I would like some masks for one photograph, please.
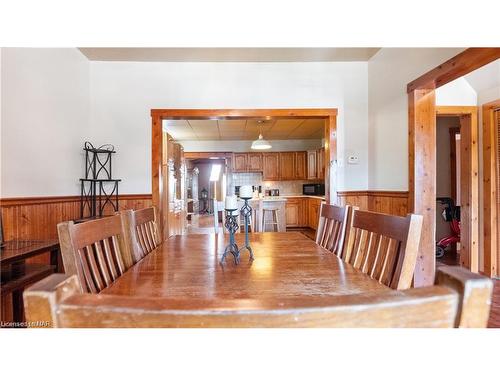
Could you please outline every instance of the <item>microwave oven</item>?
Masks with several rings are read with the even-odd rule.
[[[325,185],[323,184],[303,184],[303,195],[310,195],[321,196],[325,195]]]

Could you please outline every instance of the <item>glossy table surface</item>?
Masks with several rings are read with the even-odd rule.
[[[0,263],[3,265],[24,260],[31,257],[42,254],[46,252],[55,251],[59,249],[59,243],[57,239],[51,240],[13,240],[5,242],[3,247],[0,250]]]
[[[204,306],[207,301],[233,305],[238,299],[254,305],[293,299],[301,303],[316,301],[321,297],[364,293],[389,290],[388,288],[355,269],[299,232],[275,233],[266,232],[250,234],[250,242],[256,259],[251,262],[247,251],[242,252],[240,265],[235,265],[232,256],[228,256],[223,266],[219,262],[227,241],[227,236],[211,234],[192,234],[172,237],[124,273],[114,284],[103,290],[101,294],[143,297],[159,297],[190,301],[188,308],[197,309]],[[239,234],[235,236],[238,244],[243,244],[244,236]]]

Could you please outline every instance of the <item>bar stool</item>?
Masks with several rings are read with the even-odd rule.
[[[279,225],[278,214],[279,208],[263,208],[262,211],[262,231],[265,232],[266,230],[266,224],[274,225],[273,226],[274,232],[278,232],[279,230]],[[272,221],[266,221],[266,213],[271,211],[271,215]]]

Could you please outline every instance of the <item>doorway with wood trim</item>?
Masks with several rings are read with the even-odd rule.
[[[420,243],[414,282],[415,286],[426,286],[434,283],[436,264],[435,256],[436,196],[436,108],[435,89],[444,85],[500,58],[500,48],[470,48],[421,76],[407,85],[409,125],[409,210],[424,216],[424,224]],[[474,272],[478,272],[479,260],[478,252],[472,250],[479,244],[474,241],[475,233],[479,235],[479,219],[474,210],[478,205],[479,190],[473,185],[478,179],[478,169],[474,169],[474,159],[468,158],[471,164],[466,181],[469,197],[474,206],[462,202],[461,216],[462,223],[466,222],[469,229],[468,247],[464,248],[464,241],[462,237],[462,245],[461,264]],[[477,155],[477,141],[473,141],[465,150],[469,155]],[[471,125],[476,117],[471,115]],[[462,133],[462,142],[465,143]]]
[[[479,225],[478,220],[479,214],[478,153],[477,147],[478,141],[477,106],[436,106],[436,113],[436,246],[436,254],[441,264],[456,265],[460,264],[477,272],[479,260]],[[443,250],[442,259],[440,256]]]
[[[170,204],[167,196],[169,183],[168,160],[166,144],[168,137],[163,128],[163,120],[177,120],[186,119],[201,120],[262,119],[266,120],[277,119],[320,119],[324,121],[324,131],[325,197],[327,202],[337,203],[336,172],[337,150],[337,132],[336,127],[337,109],[331,109],[213,109],[151,109],[152,125],[152,202],[159,210],[159,227],[162,239],[165,240],[170,236],[169,219]]]

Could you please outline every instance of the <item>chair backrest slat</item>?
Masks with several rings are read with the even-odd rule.
[[[414,273],[422,225],[422,215],[410,215],[402,217],[353,209],[351,225],[347,230],[349,233],[344,260],[371,277],[388,286],[395,289],[404,289],[410,287]]]
[[[342,207],[327,204],[322,202],[319,212],[319,220],[316,235],[316,243],[339,256],[342,256],[346,235],[346,228],[348,220],[348,217],[351,211],[349,206]]]
[[[130,247],[125,238],[121,216],[108,217],[76,224],[70,221],[58,224],[58,230],[64,266],[66,273],[77,275],[84,291],[97,293],[117,279],[125,270],[131,266],[131,262],[124,263],[124,258],[131,259]]]
[[[437,270],[436,285],[423,288],[416,288],[400,291],[390,290],[340,296],[322,296],[307,298],[285,296],[278,300],[264,300],[259,302],[259,309],[242,307],[237,301],[213,298],[205,300],[129,297],[127,296],[82,294],[77,277],[59,274],[54,274],[28,288],[23,295],[27,322],[46,321],[53,327],[241,327],[472,327],[481,328],[487,325],[489,315],[493,285],[489,278],[475,274],[461,267],[443,267]]]
[[[136,263],[153,250],[160,245],[160,239],[157,227],[157,216],[155,207],[151,207],[139,210],[129,210],[121,211],[120,214],[122,216],[127,239],[130,244],[132,249],[133,263]]]

